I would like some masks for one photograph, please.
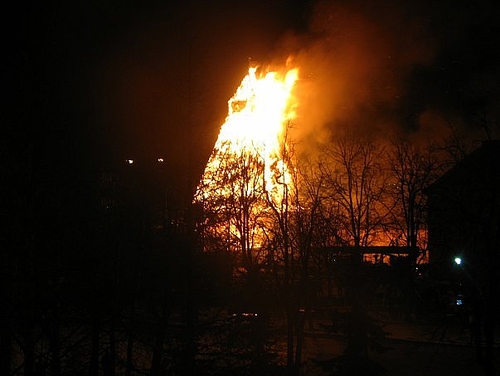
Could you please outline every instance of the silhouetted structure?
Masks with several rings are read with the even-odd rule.
[[[488,260],[494,258],[498,259],[498,244],[500,185],[500,140],[485,142],[478,148],[446,173],[427,189],[428,199],[428,222],[430,259],[431,263],[440,269],[449,270],[453,265],[453,258],[460,255],[467,264],[476,267],[479,263],[485,265],[489,264]]]
[[[485,368],[486,374],[495,374],[493,363],[493,345],[498,316],[499,267],[500,227],[500,140],[484,142],[480,147],[466,157],[428,188],[429,234],[429,250],[435,278],[450,280],[464,296],[463,305],[470,313],[472,335],[477,346],[477,354]],[[483,335],[486,346],[483,353],[482,347]],[[453,262],[456,257],[461,258],[457,263]]]
[[[334,246],[332,247],[326,247],[321,249],[321,251],[328,252],[335,258],[339,258],[339,259],[351,257],[356,254],[360,260],[366,263],[373,264],[384,264],[389,265],[405,263],[408,258],[408,255],[412,253],[419,253],[418,247],[394,246],[365,246],[357,248],[345,246]]]

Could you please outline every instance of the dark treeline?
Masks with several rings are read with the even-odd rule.
[[[440,166],[432,153],[443,153],[436,145],[422,149],[405,140],[379,145],[345,135],[324,147],[320,164],[297,162],[293,148],[283,149],[282,157],[292,168],[293,187],[283,187],[281,202],[270,197],[238,196],[237,190],[213,212],[214,203],[191,205],[194,189],[183,176],[158,158],[116,161],[106,166],[82,158],[67,160],[62,153],[44,150],[43,138],[26,146],[30,152],[4,170],[11,184],[5,192],[6,231],[2,239],[1,288],[0,373],[7,375],[90,375],[253,374],[300,373],[303,360],[304,333],[320,318],[330,320],[326,333],[341,333],[348,338],[345,355],[325,367],[340,373],[357,364],[359,373],[368,368],[382,372],[368,357],[384,334],[370,316],[374,306],[384,307],[390,314],[408,317],[446,311],[442,301],[417,300],[415,264],[421,253],[406,253],[404,258],[393,257],[392,266],[367,264],[360,256],[363,249],[380,240],[380,229],[386,230],[389,245],[425,250],[426,237],[420,238],[426,221],[424,189],[439,176]],[[257,161],[230,160],[229,169],[246,173],[233,178],[233,189],[239,185],[234,179],[258,177],[263,167]],[[237,236],[229,235],[221,224],[234,218],[239,219]],[[254,228],[265,230],[258,246],[252,235]],[[353,205],[354,198],[362,196],[368,199]],[[251,205],[267,207],[256,214]],[[348,257],[339,250],[351,249]]]

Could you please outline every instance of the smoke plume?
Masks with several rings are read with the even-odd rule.
[[[481,81],[474,81],[474,92],[470,87],[471,75],[485,71],[480,64],[471,64],[456,71],[452,69],[457,60],[470,54],[468,50],[479,36],[474,34],[472,38],[466,30],[472,21],[462,16],[468,9],[443,5],[437,8],[425,2],[416,4],[400,1],[379,2],[359,1],[349,2],[324,0],[316,3],[311,15],[307,33],[290,33],[281,39],[281,53],[293,56],[294,62],[301,70],[301,79],[296,90],[300,105],[295,130],[296,136],[305,143],[321,143],[333,132],[346,127],[355,127],[366,132],[385,133],[402,130],[417,133],[422,130],[425,138],[437,137],[443,134],[450,122],[471,123],[479,110],[485,108],[478,98],[485,88],[476,88]],[[447,28],[446,20],[454,29],[452,34]]]

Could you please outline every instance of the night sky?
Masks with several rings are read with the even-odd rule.
[[[150,2],[97,1],[23,4],[4,16],[5,55],[2,64],[6,81],[13,84],[10,93],[8,124],[2,146],[5,164],[14,161],[13,176],[35,160],[37,168],[50,170],[52,165],[64,165],[63,170],[51,171],[53,180],[70,171],[91,169],[107,160],[130,158],[147,159],[162,154],[173,164],[199,174],[214,144],[219,126],[226,115],[227,101],[247,71],[249,58],[264,64],[282,63],[291,55],[301,70],[299,125],[303,136],[316,139],[333,127],[347,123],[379,129],[400,127],[434,137],[447,121],[473,128],[479,116],[485,115],[498,132],[500,73],[500,25],[494,2],[418,1],[331,1],[282,0],[270,1],[218,1]]]

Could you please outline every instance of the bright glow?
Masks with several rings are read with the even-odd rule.
[[[134,160],[132,159],[127,159],[126,162],[128,164],[133,164],[134,162]]]
[[[252,67],[242,81],[235,94],[228,102],[228,115],[225,122],[222,126],[212,154],[208,162],[198,190],[197,195],[201,195],[207,187],[213,184],[220,184],[214,177],[220,166],[222,157],[240,158],[244,155],[264,160],[265,168],[265,178],[268,190],[272,190],[277,181],[283,182],[286,176],[276,177],[276,170],[286,170],[284,163],[280,158],[280,148],[286,129],[287,123],[295,117],[293,101],[291,93],[298,76],[298,69],[292,69],[281,75],[276,72],[269,72],[261,77],[257,73],[257,68]],[[275,170],[270,170],[273,165]]]
[[[460,257],[456,257],[454,260],[454,261],[457,265],[461,265],[462,263],[462,259]]]
[[[223,142],[230,141],[232,150],[237,153],[243,148],[258,148],[260,152],[265,152],[265,157],[270,157],[279,150],[279,142],[284,130],[285,123],[295,116],[287,105],[291,90],[297,78],[297,70],[290,70],[281,78],[276,72],[269,72],[263,77],[257,77],[257,68],[250,68],[248,74],[244,79],[233,97],[228,101],[228,115],[225,123],[221,128],[215,148],[220,147]]]
[[[251,67],[233,96],[228,102],[228,114],[221,128],[215,145],[197,189],[195,201],[204,202],[207,208],[215,208],[219,213],[230,210],[225,203],[230,200],[241,202],[246,199],[251,204],[250,213],[256,214],[265,209],[263,203],[268,197],[278,204],[283,197],[283,187],[290,184],[291,180],[287,163],[283,159],[283,152],[286,147],[286,136],[287,126],[295,117],[295,103],[292,91],[298,77],[298,69],[291,69],[283,73],[274,72],[260,73],[258,68]],[[245,222],[246,229],[231,219],[229,214],[218,225],[233,237],[244,237],[242,233],[248,230],[248,237],[256,238],[259,230],[256,225]],[[259,241],[254,241],[253,246],[258,246]]]
[[[163,163],[164,161],[165,160],[161,157],[158,157],[157,160],[159,163]]]

